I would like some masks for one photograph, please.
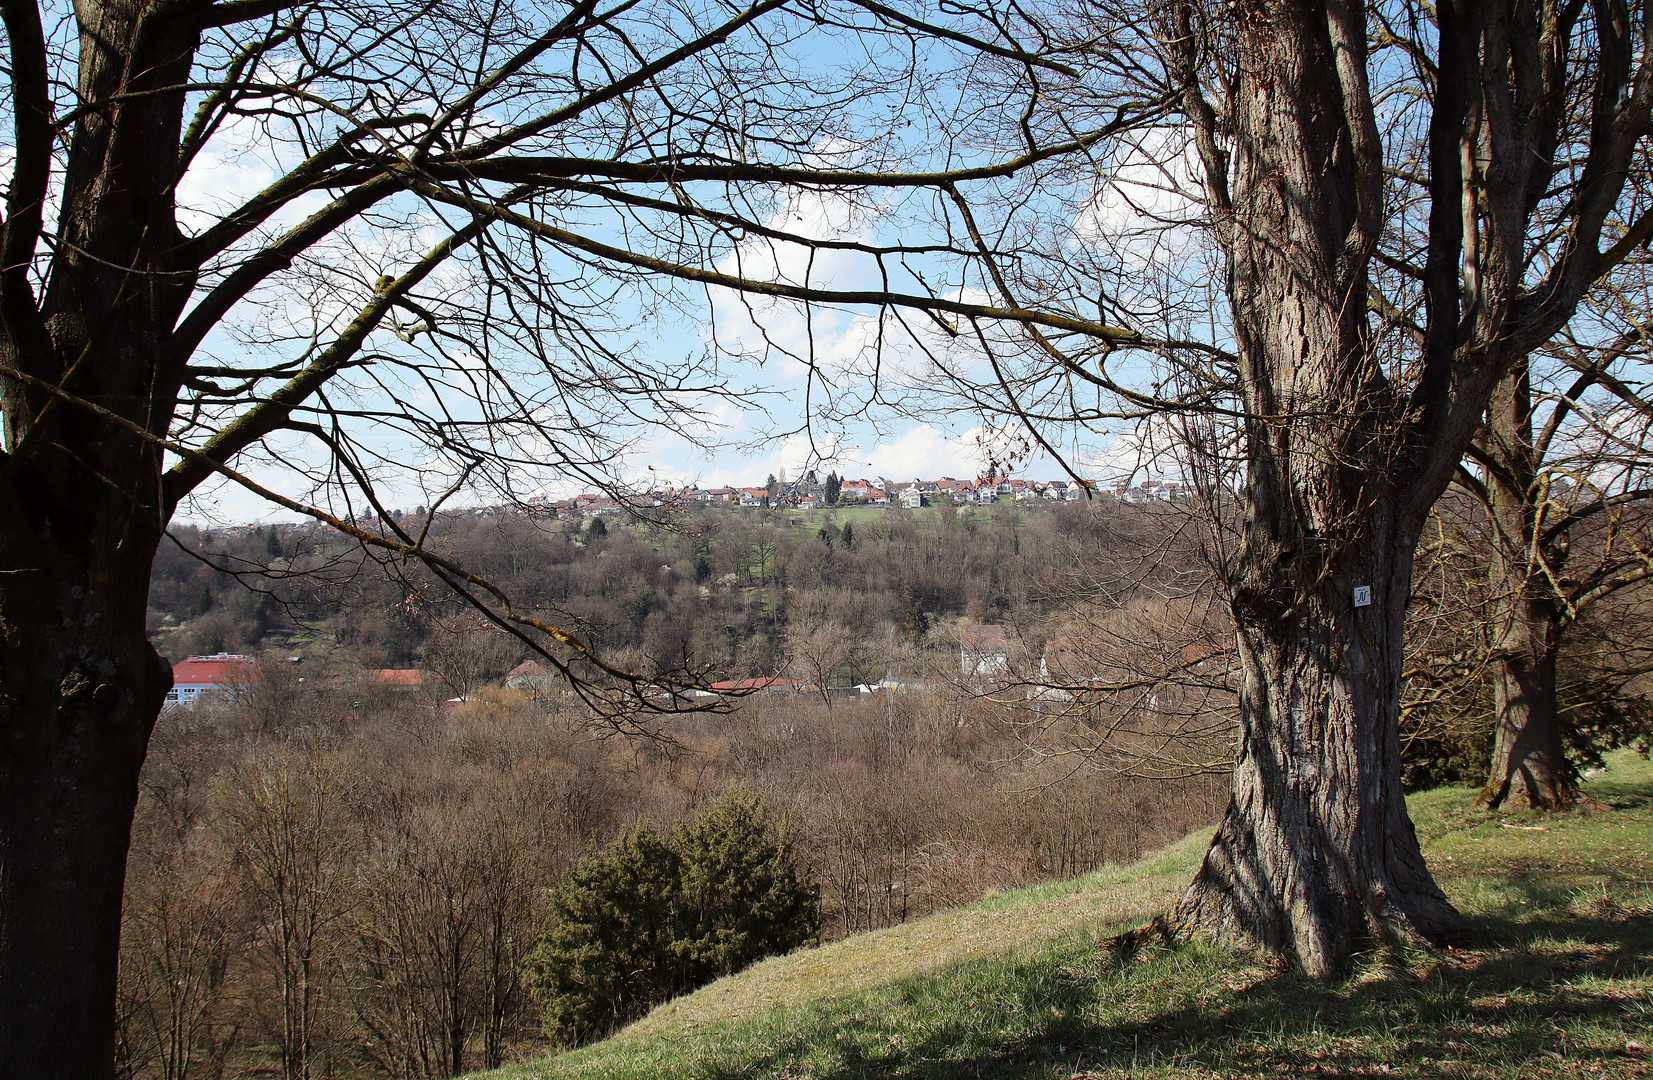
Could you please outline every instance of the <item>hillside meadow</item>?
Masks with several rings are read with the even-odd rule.
[[[486,1075],[497,1080],[595,1080],[601,1078],[1026,1078],[1309,1076],[1323,1077],[1600,1078],[1653,1076],[1653,764],[1623,750],[1586,783],[1587,807],[1565,815],[1479,813],[1469,788],[1441,788],[1412,797],[1411,810],[1435,874],[1470,921],[1462,944],[1440,953],[1366,949],[1332,981],[1311,981],[1239,953],[1199,944],[1121,949],[1110,940],[1166,909],[1193,872],[1208,839],[1203,829],[1131,866],[982,899],[977,903],[766,962],[664,1006],[605,1042]]]

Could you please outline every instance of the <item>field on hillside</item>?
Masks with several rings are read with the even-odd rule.
[[[833,507],[804,510],[777,510],[789,524],[813,530],[829,519],[840,527],[846,522],[852,523],[857,529],[892,513],[904,513],[917,520],[934,520],[940,512],[937,506],[903,510],[886,507],[849,504]],[[991,514],[1013,512],[1023,518],[1053,509],[1050,503],[1036,502],[1031,505],[1018,504],[1006,497],[993,504],[968,504],[956,507],[953,512],[961,519],[984,518]]]
[[[1331,1077],[1576,1078],[1653,1076],[1653,764],[1621,751],[1585,787],[1593,805],[1568,815],[1488,815],[1471,810],[1469,789],[1441,789],[1413,797],[1412,811],[1436,875],[1471,921],[1466,939],[1452,950],[1397,956],[1373,952],[1355,957],[1338,981],[1317,983],[1235,953],[1203,945],[1149,947],[1128,958],[1115,954],[1106,940],[1168,906],[1193,872],[1207,837],[1194,835],[1136,866],[985,900],[972,906],[767,962],[663,1007],[606,1042],[493,1075],[512,1080],[584,1080],[588,1078],[1038,1078],[1298,1076]]]

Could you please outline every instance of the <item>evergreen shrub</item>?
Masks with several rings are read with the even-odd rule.
[[[819,890],[797,866],[791,842],[754,794],[726,793],[697,816],[663,834],[644,826],[585,860],[548,897],[551,925],[527,961],[527,977],[549,1039],[570,1046],[599,1038],[643,1014],[658,1003],[739,970],[760,959],[815,943],[820,927]]]

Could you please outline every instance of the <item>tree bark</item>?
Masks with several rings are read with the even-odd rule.
[[[1495,665],[1496,737],[1487,782],[1477,800],[1477,805],[1494,810],[1512,800],[1531,809],[1564,810],[1577,804],[1577,780],[1562,744],[1557,703],[1556,672],[1560,637],[1554,616],[1533,610],[1547,605],[1519,601]]]
[[[10,1079],[112,1077],[116,974],[127,843],[137,796],[137,781],[149,734],[171,682],[169,670],[145,640],[143,615],[156,534],[155,523],[128,514],[123,501],[84,498],[97,479],[78,468],[49,475],[38,470],[0,485],[0,666],[0,1049],[0,1075]]]
[[[1254,945],[1283,956],[1314,976],[1328,975],[1354,942],[1364,939],[1442,942],[1456,931],[1460,919],[1430,876],[1406,808],[1400,778],[1397,689],[1408,576],[1403,572],[1386,581],[1376,576],[1384,566],[1406,566],[1378,549],[1351,561],[1371,569],[1338,571],[1329,586],[1292,610],[1243,610],[1238,639],[1242,667],[1241,722],[1231,801],[1199,873],[1177,908],[1176,922],[1185,934],[1205,933]],[[1356,609],[1350,602],[1354,584],[1373,584],[1373,604]],[[1400,534],[1392,546],[1408,550],[1408,538]]]
[[[1233,797],[1200,871],[1174,913],[1177,932],[1243,941],[1282,955],[1312,975],[1328,975],[1357,939],[1374,937],[1442,941],[1461,920],[1429,874],[1403,800],[1398,731],[1403,628],[1413,554],[1423,514],[1451,474],[1416,477],[1416,446],[1406,438],[1407,407],[1374,360],[1367,316],[1368,267],[1381,225],[1381,150],[1366,79],[1364,21],[1360,8],[1300,0],[1238,9],[1238,83],[1233,105],[1232,163],[1211,137],[1201,148],[1225,254],[1247,417],[1247,527],[1229,585],[1243,675]],[[1354,607],[1355,586],[1371,587],[1371,605]]]
[[[5,450],[0,456],[0,848],[0,1075],[12,1080],[112,1077],[117,963],[125,861],[141,766],[149,736],[171,682],[169,668],[149,645],[145,631],[150,570],[168,511],[162,495],[163,455],[141,432],[166,432],[180,373],[157,359],[195,280],[168,262],[178,238],[172,193],[186,83],[197,29],[186,20],[138,28],[151,4],[105,0],[80,13],[79,100],[96,105],[77,112],[61,176],[57,247],[39,299],[28,276],[35,263],[39,206],[21,207],[15,186],[5,227],[6,265],[0,267],[0,388],[5,418]],[[6,7],[14,87],[34,72],[44,110],[47,60],[29,44],[30,4]]]
[[[1495,695],[1495,741],[1487,780],[1476,804],[1495,810],[1511,799],[1535,809],[1565,810],[1577,802],[1577,785],[1561,741],[1556,674],[1561,635],[1559,598],[1545,571],[1559,573],[1564,555],[1538,542],[1539,463],[1533,440],[1530,371],[1523,362],[1500,380],[1489,404],[1482,460],[1494,534],[1492,582],[1501,635],[1493,658]]]

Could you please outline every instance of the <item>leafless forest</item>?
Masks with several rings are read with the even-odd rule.
[[[525,592],[585,613],[588,630],[608,648],[663,667],[688,658],[714,675],[796,673],[817,690],[753,695],[726,712],[683,715],[646,737],[612,735],[558,693],[533,698],[497,685],[518,654],[380,569],[331,563],[323,536],[265,529],[179,537],[219,565],[316,574],[243,586],[178,549],[157,569],[153,621],[185,649],[263,650],[261,672],[232,707],[167,711],[146,767],[126,905],[121,988],[122,1059],[130,1076],[301,1075],[441,1076],[502,1061],[536,1046],[519,970],[543,918],[540,896],[585,853],[639,822],[670,823],[735,784],[759,792],[799,840],[820,890],[829,937],[884,926],[1000,890],[1128,860],[1217,816],[1228,783],[1220,768],[1158,770],[1083,753],[1061,726],[1098,733],[1069,695],[1042,699],[1035,658],[1087,609],[1136,612],[1140,626],[1199,591],[1198,551],[1175,540],[1175,508],[1012,508],[887,514],[812,529],[734,512],[665,532],[615,524],[601,537],[582,526],[515,519],[456,520],[448,541]],[[990,620],[1021,642],[1001,677],[969,680],[960,673],[959,627]],[[425,661],[425,685],[390,689],[355,671]],[[884,679],[902,685],[870,694],[829,690]]]
[[[817,516],[731,510],[676,519],[672,527],[454,515],[441,541],[536,604],[578,614],[589,638],[640,670],[697,670],[709,679],[786,675],[801,687],[740,698],[730,711],[682,714],[641,735],[615,735],[554,686],[536,696],[499,685],[523,654],[397,565],[361,564],[359,550],[309,528],[182,529],[156,569],[151,629],[174,655],[231,649],[262,656],[259,674],[229,707],[166,712],[147,763],[130,868],[121,981],[121,1049],[129,1076],[444,1076],[534,1051],[537,1036],[520,969],[544,919],[540,897],[583,855],[640,823],[669,824],[734,785],[758,792],[798,839],[821,893],[828,937],[877,928],[1013,887],[1131,859],[1220,815],[1234,727],[1233,660],[1209,566],[1210,533],[1179,505],[1130,506],[1103,500],[1087,505],[954,508]],[[1495,710],[1488,666],[1496,625],[1474,507],[1445,503],[1421,559],[1405,744],[1415,783],[1480,779],[1486,767]],[[1645,735],[1636,593],[1624,592],[1611,620],[1581,626],[1567,655],[1575,759]],[[1003,670],[970,670],[983,626],[1003,632]],[[391,688],[363,671],[421,666],[423,684]]]

